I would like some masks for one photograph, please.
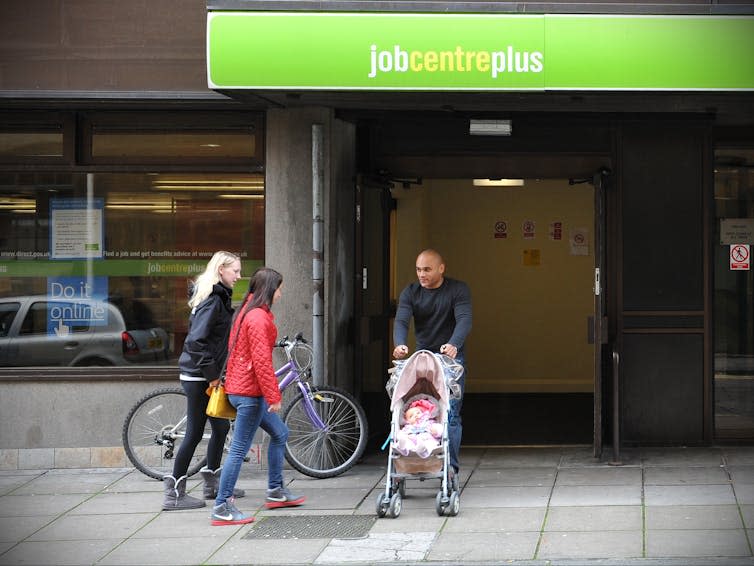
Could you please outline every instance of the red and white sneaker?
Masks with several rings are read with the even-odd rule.
[[[265,507],[269,509],[284,507],[298,506],[303,504],[306,498],[303,496],[292,494],[286,487],[279,487],[272,490],[267,489]]]

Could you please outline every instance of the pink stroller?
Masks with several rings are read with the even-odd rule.
[[[438,515],[456,516],[460,508],[460,495],[457,487],[449,481],[448,423],[450,398],[458,395],[457,380],[463,368],[448,357],[425,350],[419,350],[405,361],[396,361],[393,374],[386,387],[391,398],[391,428],[385,490],[378,495],[376,509],[378,517],[399,517],[402,507],[402,500],[405,495],[407,478],[422,481],[435,478],[441,480],[441,487],[436,496],[435,507]],[[421,429],[406,425],[406,410],[418,405],[426,409],[429,425],[425,424]]]

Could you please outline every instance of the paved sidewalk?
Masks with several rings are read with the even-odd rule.
[[[161,512],[162,484],[131,469],[0,471],[0,565],[169,564],[426,564],[435,566],[455,564],[598,565],[754,565],[754,447],[646,449],[624,450],[622,467],[592,459],[589,447],[510,448],[463,449],[461,509],[457,517],[437,517],[435,503],[439,481],[408,481],[401,517],[376,519],[376,496],[385,486],[386,453],[373,454],[348,473],[333,479],[317,480],[286,470],[292,488],[308,497],[305,507],[268,511],[261,506],[266,485],[264,472],[243,470],[239,484],[248,494],[237,502],[242,510],[256,513],[257,522],[244,526],[210,527],[209,508],[177,512]],[[199,479],[188,482],[194,494],[202,492]]]

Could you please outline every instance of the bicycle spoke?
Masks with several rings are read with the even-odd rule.
[[[312,401],[314,410],[325,425],[323,430],[316,428],[307,414],[304,399],[301,395],[293,400],[286,410],[284,419],[290,430],[285,456],[296,469],[314,477],[332,477],[350,468],[362,454],[366,443],[366,420],[361,410],[346,392],[330,388],[316,391]]]

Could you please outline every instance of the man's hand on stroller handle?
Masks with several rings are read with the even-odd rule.
[[[450,343],[446,343],[440,347],[439,353],[446,355],[454,360],[456,358],[458,351],[457,347]],[[409,350],[406,345],[399,345],[394,348],[393,353],[393,359],[402,359],[408,355]]]
[[[451,358],[455,359],[458,352],[457,348],[453,344],[447,343],[440,347],[440,353],[447,355]]]
[[[394,348],[393,354],[393,358],[396,359],[401,359],[405,357],[408,353],[409,349],[406,345],[399,345]]]

